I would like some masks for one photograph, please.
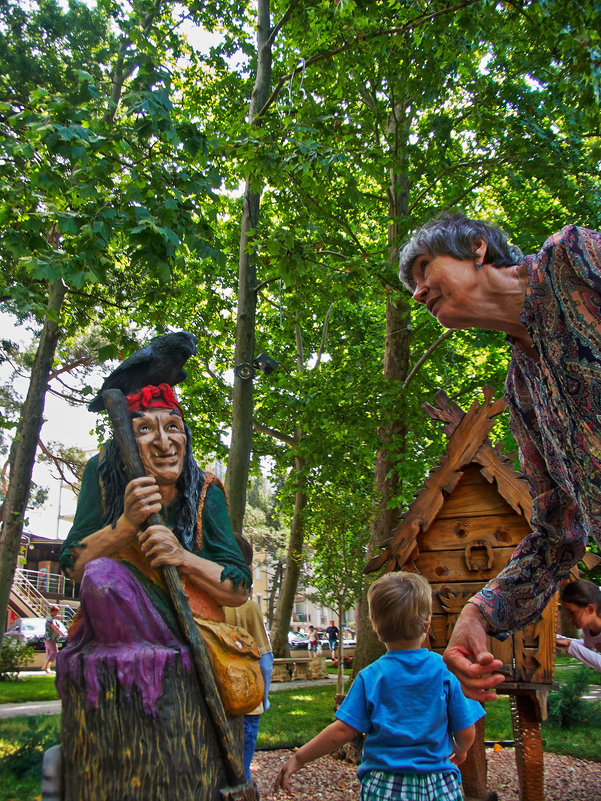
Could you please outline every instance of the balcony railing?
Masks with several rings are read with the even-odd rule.
[[[77,589],[76,582],[60,574],[51,573],[44,571],[37,571],[21,569],[16,569],[14,583],[20,587],[25,585],[25,582],[40,594],[45,595],[56,595],[73,599],[77,598]],[[26,585],[24,590],[27,591]]]

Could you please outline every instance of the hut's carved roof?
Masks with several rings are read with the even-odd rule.
[[[502,398],[493,401],[494,389],[488,385],[483,388],[484,401],[480,406],[476,400],[466,413],[441,390],[435,395],[436,407],[426,403],[422,406],[430,417],[446,424],[444,430],[449,438],[445,454],[440,457],[438,465],[433,469],[390,538],[381,546],[383,550],[369,561],[365,569],[366,573],[372,572],[386,565],[386,571],[401,569],[408,560],[417,556],[417,540],[419,533],[428,529],[440,511],[447,497],[453,490],[463,475],[463,470],[471,464],[480,464],[481,474],[491,483],[495,480],[500,496],[519,514],[530,520],[532,505],[527,482],[521,473],[513,469],[513,455],[504,455],[501,442],[493,445],[488,438],[495,423],[493,418],[506,409],[506,401]]]
[[[372,558],[364,569],[365,573],[373,572],[385,566],[385,572],[401,569],[411,559],[417,559],[419,534],[429,528],[443,506],[446,498],[454,489],[468,466],[475,463],[481,466],[480,472],[488,482],[495,481],[499,494],[516,512],[530,522],[532,511],[532,503],[527,480],[522,473],[513,469],[514,454],[504,455],[501,442],[492,445],[489,435],[495,423],[493,418],[507,408],[504,398],[493,400],[495,390],[486,384],[483,388],[484,401],[481,406],[475,400],[466,413],[441,390],[435,396],[436,406],[426,403],[422,407],[431,418],[445,423],[444,431],[449,437],[446,452],[440,456],[439,463],[430,473],[423,489],[419,491],[390,538],[383,543],[381,552]],[[601,558],[588,551],[582,559],[589,570],[601,562]]]

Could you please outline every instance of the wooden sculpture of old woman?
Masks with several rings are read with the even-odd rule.
[[[174,565],[178,570],[192,603],[194,614],[223,621],[222,606],[238,606],[247,600],[252,578],[232,532],[224,491],[217,480],[209,483],[193,457],[190,431],[185,422],[181,408],[170,385],[164,381],[157,386],[149,384],[127,395],[127,406],[140,456],[147,475],[127,482],[120,455],[113,439],[86,464],[73,526],[61,550],[61,565],[74,580],[81,581],[87,565],[98,558],[109,557],[123,565],[139,582],[164,615],[172,614],[160,588],[161,582],[156,570],[163,565]],[[152,512],[161,514],[164,524],[141,530],[142,525]]]
[[[118,387],[126,397],[126,406],[144,475],[128,481],[120,449],[111,439],[85,467],[73,526],[61,550],[61,567],[75,580],[81,582],[81,611],[71,627],[69,640],[60,657],[57,684],[64,703],[75,685],[85,686],[84,731],[97,726],[97,741],[81,749],[80,759],[98,763],[87,767],[89,776],[74,798],[95,783],[124,798],[141,799],[168,797],[213,799],[223,781],[223,768],[216,767],[209,783],[198,778],[213,758],[195,756],[203,748],[213,749],[215,762],[228,761],[228,754],[213,747],[214,714],[206,715],[207,688],[194,689],[186,701],[177,695],[164,700],[186,672],[194,674],[191,654],[165,582],[164,570],[176,569],[193,617],[193,624],[239,649],[245,633],[226,626],[223,606],[236,607],[247,600],[253,578],[232,532],[224,491],[219,481],[199,467],[193,456],[190,432],[172,386],[184,374],[180,366],[195,349],[195,338],[183,331],[160,338],[159,346],[169,346],[157,365],[156,353],[146,347],[132,358],[133,371],[118,367],[102,387]],[[146,732],[138,738],[138,719],[126,741],[133,741],[139,766],[131,771],[127,751],[120,738],[125,725],[119,719],[113,726],[116,749],[122,759],[119,776],[112,783],[110,753],[98,761],[96,751],[103,746],[103,705],[111,706],[110,723],[136,703]],[[162,754],[172,716],[183,730],[172,735],[169,758]],[[156,738],[154,759],[167,760],[161,769],[143,764],[151,758],[148,739]],[[226,714],[244,715],[244,707],[235,709],[241,695],[234,689],[231,710],[223,700]],[[187,769],[178,763],[180,747],[190,739]],[[262,696],[263,686],[252,687],[252,674],[246,684],[250,694]],[[159,514],[161,523],[145,527],[152,514]],[[104,408],[99,396],[89,407],[96,410]],[[105,797],[94,787],[86,798]],[[197,716],[212,718],[209,724],[196,720]],[[230,668],[227,654],[223,659],[226,673]],[[79,748],[79,735],[70,735]],[[248,649],[257,648],[249,637]],[[68,749],[63,746],[63,763]],[[247,703],[259,703],[252,696]],[[106,688],[116,682],[117,689]]]

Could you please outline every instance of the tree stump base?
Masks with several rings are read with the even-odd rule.
[[[167,625],[125,568],[108,559],[100,559],[88,564],[82,585],[82,615],[72,624],[68,644],[61,650],[57,663],[57,686],[62,702],[61,741],[62,763],[62,801],[218,801],[227,782],[219,745],[188,649]],[[236,745],[242,753],[243,717],[228,719],[234,730]]]
[[[206,801],[219,801],[221,789],[227,782],[205,703],[199,692],[194,676],[179,664],[166,677],[163,694],[156,704],[156,715],[148,714],[144,709],[140,692],[134,687],[128,696],[115,675],[103,667],[101,679],[102,687],[97,708],[86,710],[86,691],[73,683],[69,684],[62,710],[61,745],[63,761],[63,801]],[[242,717],[235,722],[241,724]]]

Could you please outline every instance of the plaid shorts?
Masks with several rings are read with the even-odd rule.
[[[381,771],[369,771],[361,778],[361,788],[360,801],[462,801],[463,796],[457,776],[454,772],[440,772],[424,774],[394,774]]]

